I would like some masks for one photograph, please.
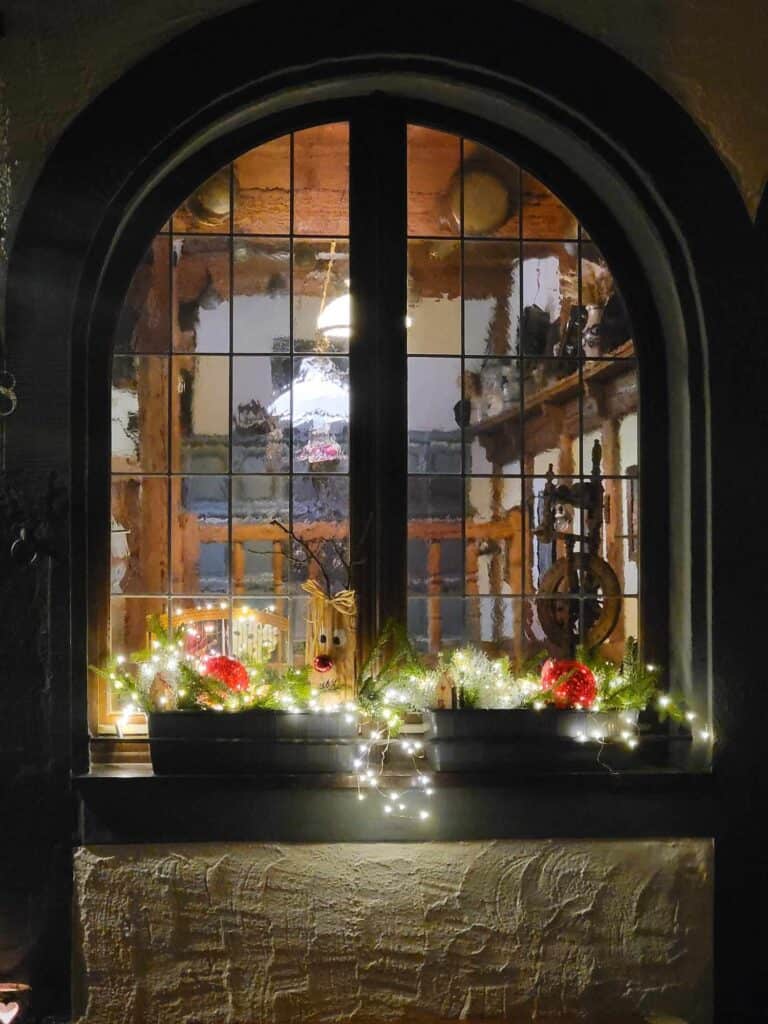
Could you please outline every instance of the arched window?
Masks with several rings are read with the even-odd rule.
[[[631,322],[614,277],[594,240],[552,190],[511,159],[467,137],[404,121],[391,128],[393,179],[382,181],[352,119],[303,128],[251,148],[199,185],[157,234],[131,281],[115,333],[112,380],[110,644],[114,653],[142,648],[153,616],[184,626],[207,650],[260,656],[273,665],[295,665],[304,660],[307,579],[325,580],[333,591],[354,584],[361,598],[361,641],[368,644],[386,615],[402,617],[414,642],[429,655],[465,642],[524,660],[542,650],[568,656],[579,643],[597,644],[619,661],[627,637],[639,634],[639,523],[638,378]],[[401,303],[384,342],[370,343],[369,326]],[[99,703],[98,726],[109,729],[121,708],[105,690]],[[357,175],[379,182],[372,192],[360,186]]]

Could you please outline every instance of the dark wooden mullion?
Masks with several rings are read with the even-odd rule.
[[[360,651],[365,656],[382,624],[390,617],[406,622],[407,463],[406,286],[406,126],[396,110],[374,97],[359,107],[350,123],[350,277],[353,300],[353,330],[350,349],[350,445],[351,545],[354,567],[353,583],[358,593]]]

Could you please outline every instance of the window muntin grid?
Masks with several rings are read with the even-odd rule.
[[[210,612],[210,646],[232,651],[243,642],[247,609],[274,616],[287,630],[287,641],[272,652],[274,663],[302,660],[304,602],[300,584],[320,571],[272,520],[278,520],[311,546],[339,588],[346,585],[349,537],[349,442],[348,333],[318,329],[318,315],[349,290],[349,125],[343,121],[292,133],[251,150],[212,176],[178,209],[153,242],[131,282],[116,332],[112,387],[112,552],[110,625],[112,651],[128,652],[144,647],[151,615],[190,616],[194,611]]]
[[[557,616],[573,622],[574,640],[584,639],[597,610],[589,575],[579,574],[576,587],[563,580],[548,599],[539,590],[553,585],[547,571],[563,552],[563,538],[555,552],[540,532],[547,472],[552,465],[552,488],[590,486],[595,439],[601,444],[596,484],[602,488],[603,527],[598,557],[607,561],[618,577],[621,608],[604,650],[619,657],[626,636],[638,636],[638,379],[631,328],[611,273],[600,252],[573,216],[550,190],[512,162],[468,139],[411,124],[408,129],[409,410],[408,415],[408,628],[422,648],[434,652],[461,642],[475,642],[525,660],[542,649],[565,653],[542,626],[541,615],[557,605]],[[588,551],[584,509],[568,507],[574,552]]]
[[[308,532],[341,587],[349,544],[348,411],[329,428],[342,456],[318,474],[298,456],[309,440],[306,424],[297,423],[296,395],[320,360],[339,394],[348,389],[348,340],[327,336],[319,346],[313,327],[320,311],[349,292],[348,125],[336,123],[281,137],[246,153],[201,186],[162,229],[134,277],[117,330],[113,386],[112,642],[116,650],[143,646],[148,615],[202,608],[226,613],[227,624],[246,607],[283,614],[290,622],[289,659],[302,660],[303,570],[272,518]],[[471,141],[417,126],[409,126],[409,301],[408,380],[414,397],[409,410],[408,618],[412,633],[428,649],[471,640],[524,657],[547,640],[537,627],[537,589],[549,559],[534,531],[548,467],[552,462],[556,484],[586,480],[593,438],[613,435],[613,445],[603,447],[601,478],[612,529],[604,529],[601,551],[622,579],[622,616],[609,648],[638,632],[637,372],[631,336],[613,345],[556,355],[553,346],[571,333],[572,307],[602,306],[618,292],[598,248],[553,193],[518,166]],[[197,557],[192,554],[183,525],[197,509],[208,535]],[[486,192],[499,204],[499,180],[507,191],[507,216],[483,228]],[[281,401],[287,406],[277,426],[266,423],[263,411]],[[218,644],[232,643],[224,626],[215,633]],[[201,394],[223,399],[200,408]],[[140,410],[139,393],[153,396]],[[419,166],[418,145],[429,155]]]

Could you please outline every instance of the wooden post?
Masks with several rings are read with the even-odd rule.
[[[272,569],[274,593],[277,595],[282,595],[284,588],[285,557],[282,544],[282,540],[274,540],[272,543]],[[278,614],[285,615],[285,598],[280,598],[276,603],[276,609]]]
[[[427,565],[427,589],[428,593],[427,604],[428,636],[429,652],[438,653],[440,649],[442,636],[442,622],[440,597],[441,591],[441,541],[431,541],[428,546]]]
[[[232,541],[232,549],[231,553],[232,561],[232,574],[233,592],[237,594],[241,594],[245,592],[244,588],[246,568],[246,550],[244,541],[233,536]]]
[[[499,551],[491,555],[489,570],[489,590],[493,596],[492,617],[492,639],[495,644],[501,644],[504,638],[504,604],[500,596],[503,585],[503,558],[501,547],[503,542],[499,542]],[[504,481],[502,476],[497,475],[491,478],[491,521],[497,522],[503,519],[503,487]]]
[[[478,542],[475,538],[468,538],[466,542],[466,592],[468,600],[467,631],[469,639],[475,643],[479,643],[481,638],[481,623],[479,589],[479,565]]]
[[[622,593],[625,589],[622,484],[621,479],[605,479],[603,483],[604,487],[604,520],[603,524],[605,555],[606,560],[615,571]],[[620,454],[620,420],[604,418],[602,422],[601,434],[603,474],[617,476],[621,471]],[[617,652],[623,648],[625,637],[625,619],[623,610],[608,645]]]

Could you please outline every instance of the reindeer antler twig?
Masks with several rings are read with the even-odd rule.
[[[307,543],[297,536],[293,530],[283,525],[278,519],[274,518],[271,523],[283,531],[289,538],[300,546],[305,551],[308,560],[312,560],[319,566],[324,578],[327,593],[329,598],[332,597],[332,589],[330,577],[323,564]],[[289,555],[292,561],[296,561],[296,559]]]

